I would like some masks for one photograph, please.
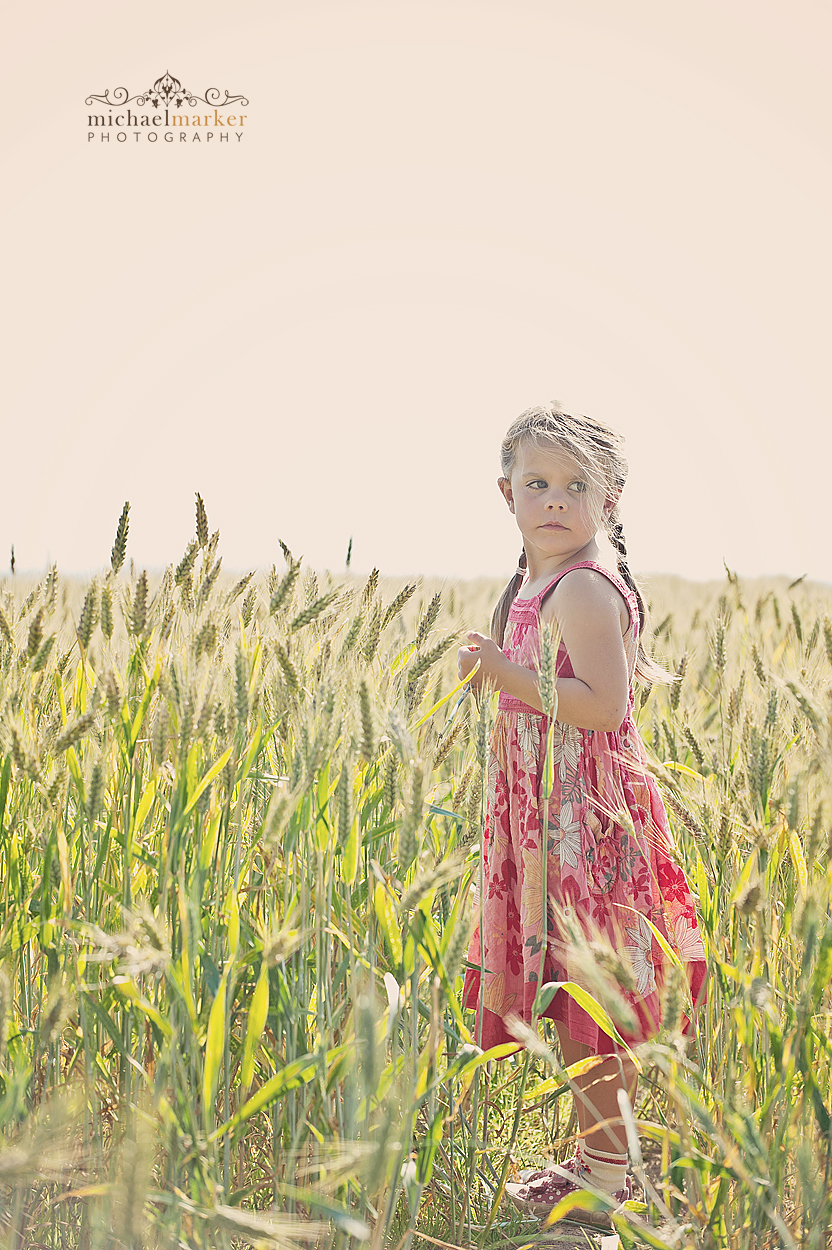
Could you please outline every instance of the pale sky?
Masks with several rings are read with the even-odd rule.
[[[177,562],[192,532],[194,491],[202,492],[228,568],[263,568],[281,560],[277,537],[316,566],[340,570],[352,534],[354,569],[467,577],[511,572],[520,540],[496,488],[500,437],[521,409],[550,398],[614,424],[626,437],[632,473],[621,508],[634,569],[718,578],[724,561],[742,574],[784,573],[832,582],[828,505],[832,179],[828,4],[775,0],[423,0],[125,4],[45,2],[6,13],[3,141],[5,254],[2,369],[4,489],[0,495],[0,570],[13,541],[19,568],[92,571],[106,564],[123,501],[132,504],[129,553],[141,568]],[[133,96],[168,70],[195,93],[211,87],[248,97],[244,138],[228,145],[88,142],[86,96],[125,86]]]

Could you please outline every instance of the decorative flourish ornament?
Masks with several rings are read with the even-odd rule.
[[[167,71],[157,79],[149,90],[131,97],[125,87],[115,88],[111,98],[109,89],[102,95],[91,95],[85,100],[88,107],[95,102],[118,107],[134,102],[140,107],[149,102],[155,108],[172,104],[177,108],[181,108],[185,104],[194,108],[199,102],[214,107],[223,107],[238,103],[247,107],[249,103],[248,99],[241,95],[232,95],[226,90],[223,99],[219,88],[207,88],[202,96],[182,87],[181,81]]]

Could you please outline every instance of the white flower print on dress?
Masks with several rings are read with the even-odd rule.
[[[687,961],[705,958],[705,948],[698,928],[690,922],[686,916],[680,915],[674,923],[674,934],[679,955],[682,960]]]
[[[518,712],[517,721],[518,739],[527,767],[530,771],[536,767],[540,743],[540,731],[538,718],[531,714]]]
[[[580,819],[575,816],[572,802],[567,800],[561,804],[559,825],[550,822],[548,827],[552,840],[552,849],[559,851],[561,865],[567,864],[575,870],[578,866],[578,857],[581,852],[581,828]]]
[[[639,928],[626,927],[626,933],[632,940],[632,944],[628,943],[625,949],[630,959],[637,982],[637,990],[640,995],[651,993],[656,989],[655,972],[652,957],[652,931],[643,916],[639,916]]]
[[[555,764],[560,766],[567,764],[576,770],[581,757],[581,738],[579,728],[575,726],[556,721],[554,726],[553,739],[553,760]]]

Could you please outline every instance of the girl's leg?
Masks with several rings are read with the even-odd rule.
[[[618,1059],[612,1055],[575,1080],[580,1092],[574,1097],[581,1141],[590,1152],[613,1156],[626,1156],[627,1148],[626,1135],[616,1095],[622,1083]],[[575,1042],[569,1035],[565,1025],[557,1020],[556,1025],[564,1063],[568,1067],[590,1054],[585,1044]],[[634,1066],[627,1058],[622,1058],[625,1085],[632,1103],[635,1099],[637,1076]]]
[[[627,1175],[627,1142],[617,1097],[622,1084],[621,1068],[615,1056],[610,1056],[584,1074],[574,1079],[576,1113],[579,1126],[577,1157],[561,1165],[538,1172],[523,1186],[508,1186],[509,1193],[520,1208],[540,1215],[554,1206],[572,1188],[584,1186],[606,1193],[617,1203],[633,1195]],[[556,1021],[564,1065],[568,1068],[589,1055],[589,1047],[571,1039],[564,1024]],[[635,1096],[636,1073],[632,1064],[624,1059],[622,1063],[624,1083],[632,1102]]]

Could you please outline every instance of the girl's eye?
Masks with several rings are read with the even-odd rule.
[[[585,493],[587,489],[587,483],[581,480],[577,480],[571,483],[570,489],[574,489],[576,493]]]
[[[528,483],[529,487],[536,490],[545,489],[547,488],[548,484],[545,480],[541,479],[537,479]]]

